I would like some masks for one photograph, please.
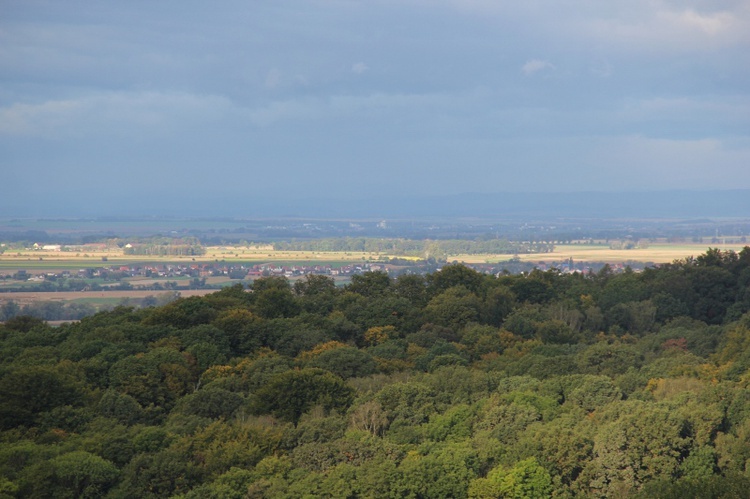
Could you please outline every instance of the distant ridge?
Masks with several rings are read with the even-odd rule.
[[[367,218],[380,216],[396,218],[427,217],[454,218],[629,218],[750,218],[750,190],[725,190],[719,191],[585,192],[569,192],[541,193],[537,192],[479,193],[467,193],[455,195],[402,197],[365,197],[357,202],[325,199],[290,202],[285,206],[286,212],[277,214],[291,216],[319,216],[323,217],[344,216]]]
[[[688,219],[701,218],[750,218],[750,189],[696,191],[680,190],[658,191],[521,192],[469,193],[450,195],[400,195],[353,191],[345,193],[333,191],[330,196],[313,193],[304,197],[293,197],[282,192],[247,195],[222,195],[208,194],[203,197],[175,197],[167,193],[160,196],[144,196],[134,199],[127,194],[109,193],[105,196],[90,192],[83,196],[69,195],[64,202],[56,203],[52,200],[26,205],[4,205],[0,199],[0,215],[7,217],[94,217],[163,216],[265,218],[434,218],[530,219],[571,218],[595,219],[610,218]]]

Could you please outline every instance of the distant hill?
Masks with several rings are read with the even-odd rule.
[[[202,197],[189,197],[166,191],[163,196],[144,196],[134,200],[131,193],[87,193],[80,196],[71,195],[61,204],[41,199],[33,204],[11,204],[0,202],[0,212],[12,217],[47,217],[128,216],[272,217],[325,218],[449,218],[458,217],[510,219],[549,218],[729,218],[750,216],[750,189],[697,191],[677,190],[663,191],[577,192],[521,192],[467,193],[451,195],[392,195],[353,189],[349,192],[313,193],[305,197],[295,197],[280,191],[265,191],[238,196],[207,194]]]
[[[466,193],[457,195],[404,197],[400,196],[364,196],[358,201],[319,198],[293,201],[280,205],[269,204],[266,208],[268,214],[298,216],[342,217],[467,217],[490,218],[657,218],[750,217],[750,190],[728,190],[724,191],[653,191],[631,192],[565,192],[543,193],[536,192],[476,193]]]

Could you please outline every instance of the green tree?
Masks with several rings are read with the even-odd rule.
[[[303,310],[309,313],[321,314],[328,314],[333,310],[336,296],[340,293],[333,278],[322,275],[308,274],[304,278],[295,282],[293,289]]]
[[[476,468],[478,461],[476,452],[466,444],[459,444],[445,444],[425,454],[414,452],[409,453],[399,465],[402,476],[401,481],[393,484],[393,493],[400,497],[449,498],[466,497],[470,482],[476,475]]]
[[[430,296],[434,296],[446,291],[450,288],[460,286],[479,296],[483,295],[484,282],[485,277],[478,272],[463,265],[458,264],[444,265],[439,271],[427,275],[426,279],[428,285],[427,289]]]
[[[566,402],[573,404],[589,412],[609,403],[622,399],[622,394],[619,388],[617,388],[611,378],[607,376],[583,375],[581,376],[572,376],[568,377],[567,384],[564,394]]]
[[[494,285],[486,292],[486,296],[483,301],[482,322],[496,326],[500,326],[505,319],[512,311],[516,304],[516,300],[515,296],[509,288],[501,285]]]
[[[115,419],[126,425],[131,425],[140,422],[144,417],[144,412],[137,400],[129,395],[112,390],[107,390],[102,395],[98,404],[98,409],[99,413],[106,417]]]
[[[178,449],[166,449],[154,454],[142,453],[134,457],[122,470],[122,481],[112,490],[111,495],[115,497],[141,497],[148,498],[167,497],[186,492],[204,481],[205,476],[201,469],[191,460],[186,458],[185,453]]]
[[[107,461],[96,455],[83,451],[74,451],[58,456],[50,461],[54,476],[52,490],[46,491],[56,497],[92,498],[102,497],[115,482],[119,475],[119,471],[111,462]]]
[[[376,394],[375,399],[383,409],[388,419],[388,437],[400,442],[412,442],[420,438],[416,427],[428,421],[429,417],[437,411],[435,391],[425,383],[409,382],[407,383],[395,383],[386,385]]]
[[[216,318],[217,312],[208,302],[200,297],[190,297],[188,298],[181,298],[162,307],[147,310],[148,314],[143,320],[143,323],[147,325],[167,325],[182,329],[188,328],[202,324],[207,324]]]
[[[109,372],[112,387],[134,398],[142,406],[154,405],[170,408],[176,399],[189,391],[197,380],[197,374],[189,362],[191,358],[171,348],[154,348],[144,355],[127,357],[112,365]]]
[[[463,286],[452,287],[433,297],[427,305],[424,310],[426,321],[451,328],[456,331],[470,322],[476,322],[479,318],[482,307],[482,303],[478,296]]]
[[[85,393],[84,385],[67,369],[53,366],[24,366],[8,372],[0,378],[0,427],[7,429],[20,425],[30,426],[37,422],[41,413],[63,406],[69,405],[76,406],[82,404]]]
[[[254,309],[261,317],[268,318],[292,317],[297,315],[300,310],[299,304],[287,279],[282,277],[264,277],[253,282]]]
[[[323,351],[306,362],[306,366],[315,367],[327,370],[345,379],[353,377],[358,377],[367,376],[375,373],[377,369],[376,364],[372,356],[368,353],[353,347],[344,346],[342,347]]]
[[[387,273],[379,271],[375,272],[366,272],[362,274],[356,274],[352,276],[351,282],[346,288],[346,290],[369,298],[381,296],[391,291],[391,280]]]
[[[554,288],[547,282],[537,275],[519,278],[512,286],[511,290],[514,294],[519,302],[524,302],[534,304],[539,304],[546,303],[553,299],[555,294]]]
[[[584,421],[578,421],[579,414],[572,413],[568,416],[556,419],[546,424],[534,423],[520,437],[517,444],[511,449],[511,455],[521,458],[533,457],[548,470],[554,481],[561,490],[570,490],[592,457],[594,443],[589,429]]]
[[[214,343],[218,343],[219,348],[228,345],[228,352],[235,354],[246,354],[251,352],[262,346],[263,338],[258,334],[262,324],[262,319],[248,310],[243,308],[230,308],[222,311],[213,322],[212,325],[225,333],[222,335],[213,335],[209,339],[202,335],[203,340],[209,340]]]
[[[654,480],[667,479],[677,474],[681,458],[687,450],[689,441],[686,437],[686,422],[677,416],[667,407],[635,401],[631,401],[615,408],[621,414],[613,421],[600,427],[594,439],[593,459],[583,471],[590,493],[608,495],[621,494],[640,489],[644,483]]]
[[[427,285],[424,276],[413,274],[402,274],[396,278],[393,287],[396,295],[407,299],[413,305],[421,308],[427,303]]]
[[[316,405],[321,405],[326,411],[335,410],[345,411],[351,404],[353,400],[353,390],[340,378],[328,371],[316,368],[305,368],[307,369],[289,371],[272,377],[267,384],[256,392],[257,400],[257,410],[261,413],[271,413],[278,417],[296,424],[304,413]]]
[[[539,499],[552,497],[553,485],[549,474],[533,457],[519,462],[513,468],[498,467],[489,472],[486,478],[480,478],[473,480],[468,490],[468,497],[474,499],[506,498],[521,499]]]
[[[622,344],[611,344],[604,342],[599,342],[589,347],[577,355],[577,363],[582,373],[593,374],[601,374],[611,376],[624,373],[631,367],[640,367],[643,361],[643,356],[633,346]]]
[[[219,387],[211,387],[210,385],[204,389],[198,391],[181,398],[176,409],[188,414],[214,419],[220,418],[229,419],[236,410],[244,403],[244,399],[241,395]]]

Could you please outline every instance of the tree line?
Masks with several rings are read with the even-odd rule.
[[[178,238],[156,237],[149,238],[138,238],[126,244],[122,241],[117,241],[119,245],[123,247],[124,255],[172,256],[199,256],[205,254],[205,248],[197,238],[193,237]]]
[[[750,390],[750,247],[738,253],[709,250],[706,254],[639,272],[612,273],[607,267],[592,275],[537,271],[522,275],[484,275],[461,265],[447,265],[432,274],[391,277],[379,271],[357,275],[342,289],[326,276],[309,275],[293,284],[281,277],[261,278],[248,290],[240,284],[203,297],[181,298],[162,306],[140,309],[120,307],[56,328],[29,316],[16,316],[0,327],[0,497],[292,497],[745,497],[749,484]]]
[[[447,255],[470,254],[511,254],[544,253],[552,252],[554,248],[553,243],[541,241],[511,241],[507,239],[480,239],[472,240],[456,239],[426,240],[375,238],[360,238],[346,237],[309,240],[298,240],[279,242],[274,243],[274,249],[281,251],[355,252],[386,253],[399,256],[418,256],[426,259],[431,257],[445,260]]]

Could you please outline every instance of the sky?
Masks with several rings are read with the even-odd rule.
[[[303,199],[359,199],[475,193],[750,189],[750,0],[612,0],[506,1],[502,0],[226,1],[215,3],[179,0],[119,2],[0,0],[0,215],[63,214],[75,210],[97,212],[218,207],[224,202],[252,216],[254,206]]]

